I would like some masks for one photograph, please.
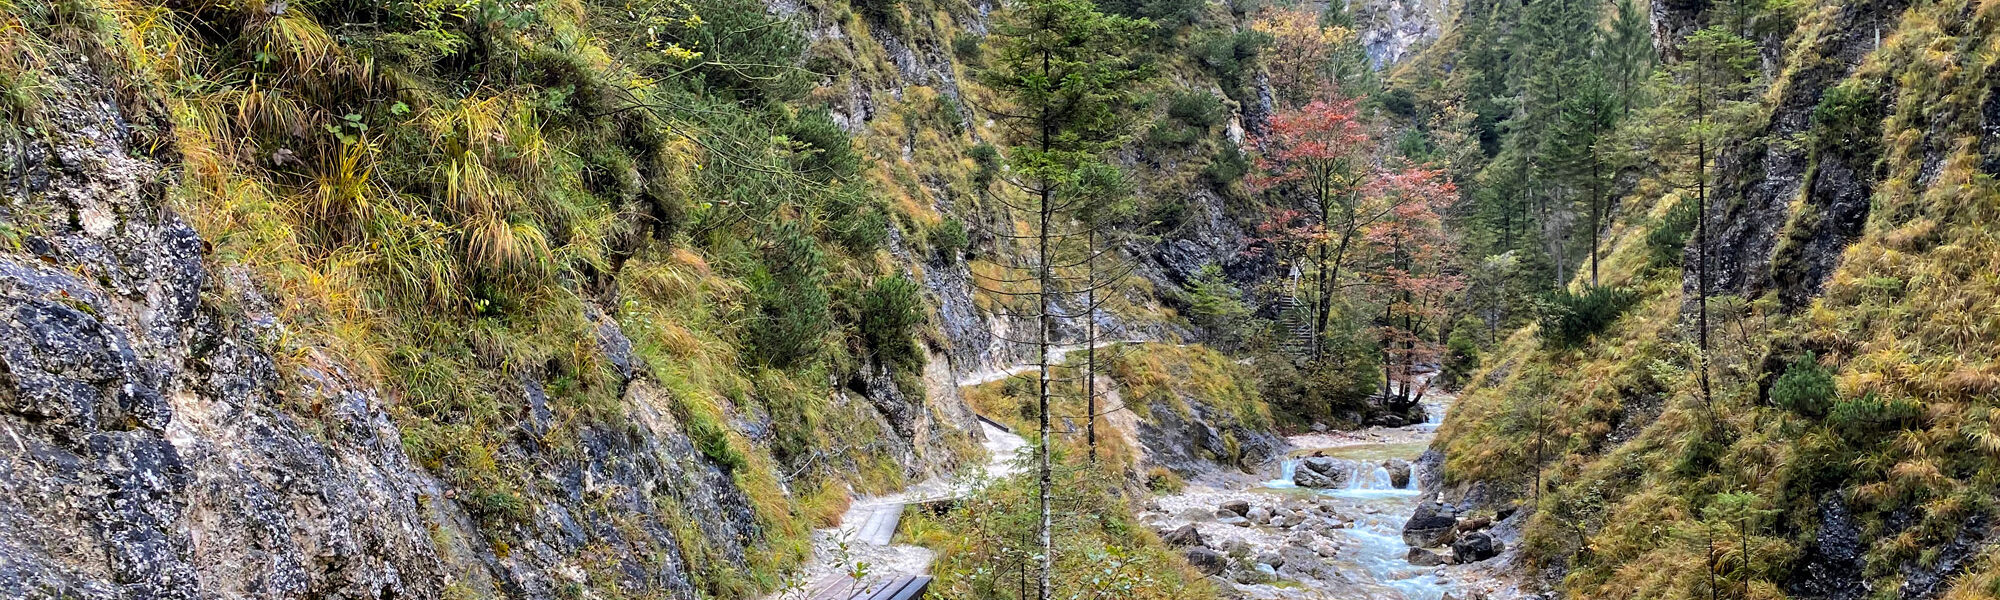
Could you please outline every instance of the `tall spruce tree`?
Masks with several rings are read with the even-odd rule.
[[[1740,137],[1753,115],[1755,102],[1749,99],[1755,80],[1756,45],[1723,27],[1709,27],[1690,35],[1680,48],[1680,61],[1667,67],[1662,100],[1653,121],[1665,124],[1657,129],[1665,146],[1677,148],[1682,156],[1693,159],[1691,184],[1696,198],[1696,223],[1693,244],[1697,313],[1696,317],[1697,343],[1700,353],[1700,383],[1705,403],[1712,400],[1708,369],[1709,342],[1708,301],[1710,293],[1710,242],[1708,228],[1710,199],[1709,164],[1712,154],[1722,140]]]
[[[1040,518],[1037,529],[1039,552],[1038,599],[1050,599],[1054,558],[1051,500],[1052,469],[1050,412],[1052,344],[1060,295],[1067,293],[1055,259],[1063,244],[1078,233],[1077,213],[1102,199],[1092,186],[1112,178],[1104,177],[1105,157],[1125,135],[1131,88],[1145,73],[1127,54],[1150,28],[1149,22],[1102,14],[1088,0],[1024,0],[1014,5],[993,30],[999,51],[981,77],[1008,101],[1009,106],[988,111],[1006,127],[1006,158],[1016,180],[1009,180],[1029,198],[1021,202],[1006,201],[1014,213],[1027,213],[1032,234],[1021,240],[1032,246],[1032,297],[1036,321],[1038,430],[1036,453]]]
[[[1591,286],[1599,285],[1599,258],[1604,214],[1607,210],[1604,196],[1608,166],[1606,162],[1608,154],[1603,147],[1607,136],[1618,121],[1618,100],[1608,88],[1602,71],[1589,69],[1582,72],[1570,94],[1565,99],[1554,134],[1548,139],[1549,161],[1567,187],[1583,192],[1588,219],[1590,246],[1588,255]]]
[[[1652,44],[1649,13],[1634,0],[1619,0],[1611,31],[1605,41],[1603,53],[1608,77],[1616,84],[1616,96],[1621,116],[1628,116],[1638,101],[1643,85],[1648,78],[1656,59],[1656,52]]]

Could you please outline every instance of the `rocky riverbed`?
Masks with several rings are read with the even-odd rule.
[[[1218,473],[1199,478],[1180,492],[1149,500],[1139,516],[1185,554],[1191,563],[1247,598],[1331,598],[1384,600],[1503,599],[1521,596],[1499,576],[1507,536],[1491,531],[1504,515],[1460,514],[1454,507],[1439,504],[1421,491],[1424,465],[1419,461],[1450,398],[1440,398],[1428,407],[1429,422],[1406,427],[1292,436],[1289,457],[1267,464],[1260,474]]]

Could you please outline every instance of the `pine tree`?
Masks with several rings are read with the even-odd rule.
[[[1710,271],[1708,222],[1710,153],[1721,140],[1734,138],[1741,134],[1755,108],[1754,101],[1747,100],[1754,82],[1755,44],[1723,28],[1710,27],[1690,35],[1680,48],[1681,60],[1666,69],[1665,96],[1653,120],[1664,125],[1657,129],[1668,147],[1677,148],[1683,155],[1691,149],[1694,161],[1692,186],[1696,197],[1696,229],[1694,242],[1697,316],[1696,321],[1697,346],[1700,352],[1700,383],[1705,403],[1712,400],[1708,370],[1709,338],[1708,309]]]
[[[1608,90],[1602,72],[1593,69],[1584,71],[1562,106],[1555,132],[1548,140],[1551,170],[1559,174],[1558,179],[1584,191],[1590,231],[1590,283],[1594,286],[1599,284],[1598,266],[1605,205],[1604,196],[1607,154],[1602,147],[1608,135],[1618,122],[1617,98]]]
[[[1629,115],[1639,96],[1642,84],[1646,81],[1655,61],[1656,53],[1652,45],[1649,16],[1634,0],[1620,0],[1610,34],[1605,41],[1604,53],[1608,75],[1617,85],[1616,93],[1620,115]]]
[[[1066,290],[1055,259],[1063,244],[1075,237],[1077,213],[1101,199],[1101,182],[1117,179],[1103,159],[1124,137],[1131,88],[1144,74],[1126,54],[1151,26],[1146,21],[1102,14],[1087,0],[1024,0],[1012,8],[993,32],[1000,44],[991,68],[980,75],[1011,104],[1008,108],[987,111],[1007,126],[1006,158],[1017,181],[1009,181],[1032,198],[1026,203],[1007,202],[1011,212],[1029,212],[1032,236],[1017,236],[1034,246],[1031,270],[1033,314],[1037,321],[1038,409],[1037,472],[1040,509],[1038,598],[1050,599],[1053,564],[1051,493],[1052,478],[1050,417],[1052,341],[1057,318],[1079,316],[1057,314],[1057,303]],[[1088,320],[1090,307],[1081,316]]]

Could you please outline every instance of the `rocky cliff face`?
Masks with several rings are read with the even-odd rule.
[[[1422,46],[1438,37],[1453,8],[1450,0],[1348,0],[1348,9],[1355,20],[1361,42],[1375,68],[1379,70],[1391,67],[1414,55]]]
[[[1728,148],[1717,162],[1716,197],[1730,201],[1716,203],[1710,216],[1714,238],[1710,284],[1713,292],[1751,298],[1774,290],[1787,308],[1798,309],[1818,296],[1845,246],[1855,238],[1868,217],[1869,201],[1879,177],[1877,160],[1883,155],[1879,139],[1846,129],[1847,123],[1823,123],[1829,113],[1816,114],[1829,92],[1858,69],[1866,56],[1880,46],[1880,32],[1889,27],[1907,4],[1900,1],[1840,4],[1793,49],[1801,65],[1775,86],[1781,94],[1772,107],[1754,146]],[[1883,99],[1875,95],[1857,94],[1836,99],[1858,113],[1842,117],[1852,122],[1873,123],[1881,120]],[[1696,286],[1691,270],[1683,289],[1690,295]],[[1815,144],[1800,144],[1816,126]],[[1688,248],[1688,261],[1694,261],[1694,247]]]
[[[211,301],[244,282],[214,276],[195,231],[164,205],[174,177],[170,151],[150,151],[140,134],[157,141],[164,133],[154,105],[127,112],[101,75],[76,62],[52,68],[45,135],[12,137],[6,144],[8,219],[17,238],[0,260],[0,311],[4,311],[4,386],[0,386],[0,426],[8,431],[1,464],[0,588],[10,597],[171,598],[244,597],[437,597],[455,570],[432,542],[432,528],[464,534],[471,519],[444,499],[448,490],[402,454],[400,437],[374,391],[348,380],[338,367],[309,356],[297,382],[283,381],[263,342],[280,333],[255,313],[226,314]],[[320,417],[303,423],[281,406],[316,406]]]
[[[1715,584],[1808,598],[1984,598],[2000,589],[1991,550],[2000,539],[1990,507],[1953,508],[1956,498],[1984,497],[1994,456],[1959,429],[1963,413],[1986,419],[1992,410],[1991,349],[2000,336],[1992,327],[1943,327],[1992,303],[1986,287],[1969,279],[1999,259],[1990,241],[1995,202],[1994,56],[2000,13],[1972,2],[1883,2],[1823,2],[1765,15],[1759,26],[1783,28],[1784,44],[1760,37],[1763,79],[1753,124],[1722,146],[1710,191],[1711,349],[1693,349],[1696,247],[1687,247],[1685,272],[1649,268],[1611,280],[1639,291],[1638,302],[1593,342],[1575,350],[1552,348],[1527,328],[1501,343],[1440,430],[1438,488],[1448,499],[1497,510],[1519,507],[1518,565],[1551,591],[1591,598],[1703,598]],[[1628,196],[1605,264],[1642,264],[1643,240],[1688,190],[1645,181],[1660,197]],[[1660,540],[1659,532],[1720,525],[1733,518],[1737,543],[1750,546],[1752,570],[1692,587],[1707,572],[1706,544]],[[1681,36],[1720,4],[1655,1],[1655,25]],[[1936,465],[1935,478],[1909,479],[1921,465]]]
[[[779,552],[733,470],[698,448],[616,323],[591,305],[595,349],[619,376],[618,418],[564,432],[576,439],[558,447],[543,373],[518,371],[519,421],[492,460],[521,478],[505,498],[455,486],[411,458],[393,417],[397,402],[328,355],[296,341],[271,312],[272,299],[245,270],[209,260],[204,241],[173,209],[177,158],[159,105],[143,95],[131,96],[84,60],[51,61],[35,131],[3,142],[6,240],[0,269],[0,430],[0,595],[15,598],[559,598],[602,587],[672,598],[698,598],[695,574],[745,570]],[[840,401],[870,406],[890,436],[880,440],[916,475],[949,466],[948,439],[979,435],[957,395],[907,397],[883,376],[856,380]],[[770,430],[768,416],[745,411],[732,426],[754,437]]]

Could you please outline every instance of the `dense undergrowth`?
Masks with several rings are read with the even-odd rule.
[[[1995,366],[2000,244],[1992,224],[2000,209],[1991,143],[1977,131],[2000,51],[2000,4],[1944,0],[1885,10],[1895,25],[1880,32],[1880,46],[1818,103],[1805,143],[1838,137],[1843,153],[1880,156],[1865,226],[1842,254],[1821,295],[1798,310],[1786,310],[1776,289],[1754,298],[1719,295],[1708,300],[1712,349],[1705,355],[1695,346],[1692,288],[1684,289],[1681,247],[1694,220],[1686,213],[1691,191],[1670,183],[1671,172],[1648,172],[1625,199],[1608,231],[1603,283],[1635,294],[1632,307],[1586,332],[1567,315],[1516,331],[1490,351],[1440,434],[1448,483],[1479,485],[1533,508],[1521,553],[1531,568],[1560,577],[1548,582],[1575,598],[1779,598],[1813,593],[1826,579],[1867,581],[1870,597],[1991,598],[1998,594],[1994,489],[2000,489],[1999,366]],[[1836,35],[1839,10],[1878,10],[1820,3],[1801,6],[1784,62],[1759,110],[1771,111],[1793,78],[1831,58],[1816,54]],[[1797,275],[1799,251],[1817,225],[1818,205],[1800,198],[1770,270],[1780,284]],[[1863,556],[1852,566],[1831,555],[1826,540],[1839,538],[1841,506],[1851,511]],[[1707,368],[1713,391],[1705,394],[1698,375]],[[1581,274],[1571,285],[1600,295]],[[1791,143],[1740,138],[1736,143]]]
[[[1052,579],[1060,583],[1062,597],[1115,599],[1199,599],[1219,597],[1214,583],[1194,570],[1144,525],[1133,519],[1129,490],[1122,490],[1118,471],[1107,464],[1092,465],[1070,446],[1057,452],[1053,491],[1055,546],[1061,548]],[[907,519],[903,538],[940,551],[931,573],[937,578],[929,593],[945,598],[1033,598],[1038,567],[1036,533],[1040,511],[1032,469],[1022,469],[1020,474],[1000,480],[977,495],[960,502],[943,516],[923,516]]]
[[[138,133],[182,175],[168,195],[211,245],[214,263],[248,272],[261,284],[288,336],[274,343],[287,370],[330,363],[387,388],[407,452],[450,482],[503,554],[511,527],[532,511],[537,462],[575,456],[581,430],[630,428],[623,368],[665,389],[665,412],[753,501],[762,533],[745,572],[710,556],[698,529],[682,531],[683,552],[707,593],[732,598],[767,588],[809,553],[808,530],[837,515],[850,484],[865,491],[898,485],[909,468],[875,441],[888,435],[865,403],[836,402],[827,381],[881,367],[914,374],[926,359],[913,337],[930,312],[887,248],[889,236],[920,237],[906,218],[866,184],[866,161],[825,111],[802,102],[816,74],[795,66],[806,45],[796,26],[742,1],[629,4],[613,2],[152,2],[145,0],[63,0],[6,5],[4,82],[13,135],[64,136],[35,126],[51,63],[81,56],[110,67],[132,122],[163,125]],[[544,389],[553,425],[525,427],[532,444],[516,441],[528,396]],[[732,424],[746,412],[769,417],[774,440],[755,443]],[[601,346],[605,319],[632,339],[632,356],[616,356]],[[261,310],[249,298],[217,298],[224,310]],[[303,403],[289,408],[309,419],[327,408]],[[922,398],[923,387],[901,376],[903,392]]]
[[[1116,345],[1100,349],[1100,385],[1094,462],[1085,426],[1088,416],[1082,382],[1082,353],[1071,353],[1064,365],[1051,370],[1053,394],[1049,409],[1056,423],[1052,499],[1058,560],[1054,577],[1066,598],[1212,598],[1218,593],[1211,581],[1194,571],[1147,528],[1133,520],[1131,503],[1151,492],[1176,492],[1183,475],[1162,467],[1142,468],[1148,451],[1135,436],[1138,419],[1157,424],[1163,419],[1153,411],[1171,411],[1184,421],[1197,409],[1204,415],[1203,425],[1225,431],[1225,451],[1203,457],[1216,463],[1249,466],[1229,430],[1267,431],[1273,418],[1240,364],[1206,346],[1147,343]],[[1040,516],[1033,470],[1023,468],[940,514],[911,519],[903,536],[940,552],[933,592],[949,598],[1032,598],[1036,584],[1037,520]],[[1027,433],[1038,420],[1034,372],[966,389],[966,399],[977,411]],[[1026,453],[1016,461],[1030,462]]]

